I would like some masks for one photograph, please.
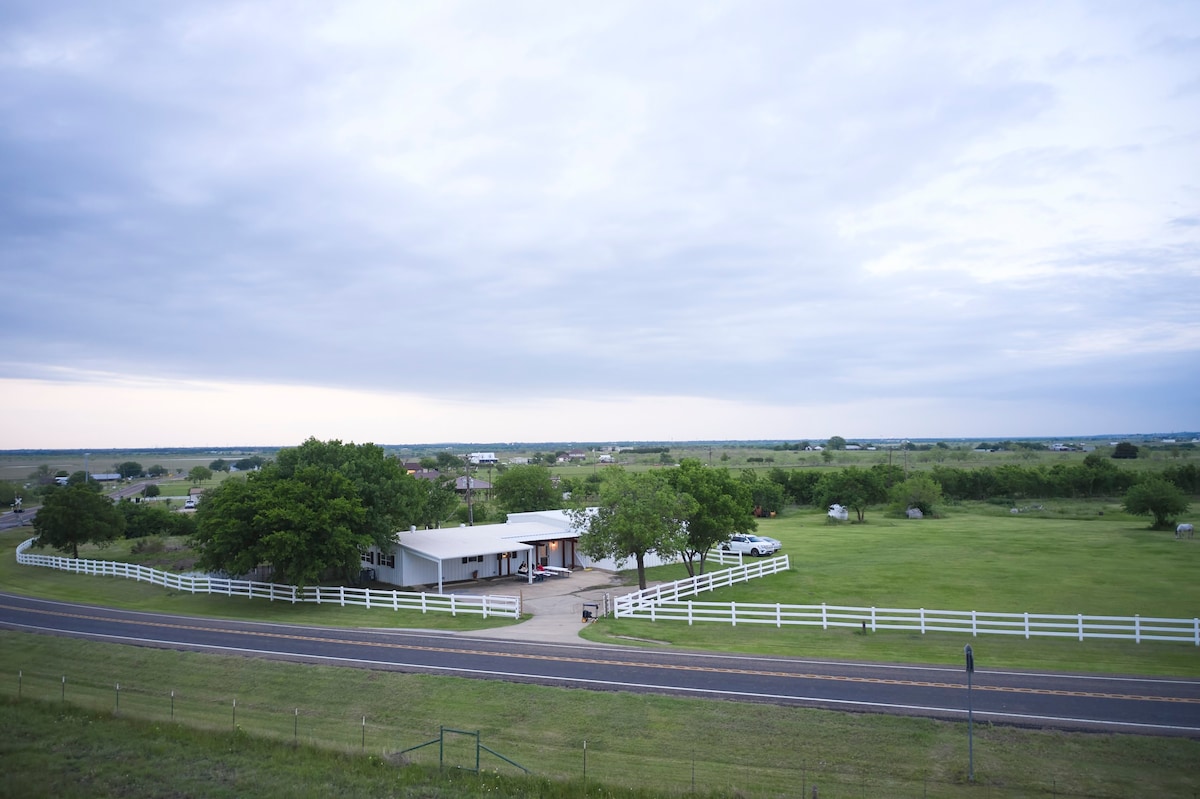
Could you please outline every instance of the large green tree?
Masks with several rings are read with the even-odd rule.
[[[1190,505],[1186,495],[1175,485],[1160,477],[1156,476],[1139,481],[1129,488],[1123,502],[1123,507],[1126,512],[1136,515],[1153,515],[1153,528],[1160,529],[1171,527],[1173,519],[1187,511]]]
[[[928,473],[917,474],[893,486],[889,492],[889,497],[894,511],[902,513],[912,508],[919,509],[924,516],[932,516],[935,512],[937,506],[941,504],[943,500],[941,487]]]
[[[668,480],[675,490],[690,497],[695,503],[695,509],[685,517],[687,537],[682,552],[689,575],[704,574],[707,551],[732,534],[753,532],[758,526],[751,513],[755,505],[750,487],[743,481],[732,476],[727,469],[707,467],[698,459],[684,458],[678,468],[667,472]]]
[[[406,529],[419,521],[425,494],[417,479],[408,474],[400,461],[387,457],[382,447],[368,443],[359,445],[333,440],[325,442],[310,438],[298,447],[279,450],[275,463],[282,477],[289,477],[304,466],[316,466],[323,470],[339,472],[350,480],[366,511],[362,528],[378,546],[388,546],[397,530]]]
[[[145,473],[140,463],[132,461],[127,461],[115,465],[114,470],[116,473],[120,474],[123,479],[130,479],[140,477]]]
[[[296,584],[316,582],[327,570],[349,577],[356,575],[361,551],[372,545],[389,546],[396,532],[420,521],[425,489],[394,459],[386,458],[381,447],[310,439],[300,446],[279,451],[276,462],[243,477],[235,475],[207,493],[196,514],[197,530],[195,538],[202,567],[242,575],[263,564],[271,564],[277,579]]]
[[[48,546],[63,552],[70,552],[72,557],[78,558],[78,545],[85,543],[103,545],[122,536],[125,528],[125,519],[109,498],[83,485],[55,488],[47,493],[32,525],[37,535],[35,546]]]
[[[882,502],[888,497],[879,473],[857,467],[848,467],[843,469],[823,475],[818,486],[818,493],[822,498],[822,504],[826,506],[837,503],[855,511],[858,523],[864,521],[867,507]]]
[[[496,478],[492,495],[503,509],[511,513],[558,509],[562,505],[561,492],[554,487],[549,467],[537,465],[518,465],[510,468]]]
[[[189,470],[187,479],[195,485],[212,479],[213,475],[213,471],[209,468],[198,465],[193,467]]]
[[[632,557],[636,564],[640,589],[646,589],[645,557],[652,552],[665,559],[679,555],[687,544],[686,518],[697,510],[695,500],[672,487],[662,472],[629,473],[621,469],[610,469],[606,474],[600,492],[600,501],[596,509],[578,509],[569,511],[572,528],[580,532],[579,547],[585,555],[598,559],[612,557],[619,563]]]

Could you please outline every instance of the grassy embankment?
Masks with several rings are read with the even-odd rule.
[[[9,732],[0,738],[0,796],[583,796],[583,741],[587,741],[588,796],[621,796],[620,787],[643,789],[641,796],[683,795],[694,786],[705,795],[755,797],[800,795],[802,786],[820,785],[821,796],[1023,797],[1028,796],[1190,796],[1200,788],[1200,741],[1139,736],[1059,733],[975,724],[974,746],[976,786],[966,786],[967,741],[964,723],[548,687],[271,662],[113,645],[0,631],[0,721]],[[398,769],[398,751],[436,738],[440,726],[481,732],[483,744],[533,771],[533,780],[485,752],[481,765],[505,778],[437,775],[437,745],[407,755],[417,769]],[[472,740],[458,736],[446,750],[447,766],[474,767]]]

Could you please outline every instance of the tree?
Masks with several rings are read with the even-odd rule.
[[[213,471],[206,467],[198,465],[190,469],[188,473],[188,480],[195,485],[212,479],[213,475]]]
[[[631,557],[635,560],[640,588],[646,589],[645,556],[651,552],[667,559],[680,553],[686,545],[687,539],[684,520],[697,509],[694,499],[671,488],[662,472],[630,473],[620,469],[609,470],[601,489],[599,506],[594,510],[580,509],[568,511],[572,528],[580,533],[579,546],[584,555],[598,559],[613,557],[620,563]]]
[[[1115,459],[1136,459],[1138,456],[1139,448],[1128,442],[1120,442],[1115,447],[1111,457]]]
[[[396,531],[419,522],[424,501],[424,488],[394,459],[386,457],[380,446],[345,444],[337,440],[323,442],[310,438],[300,446],[279,451],[276,462],[244,477],[234,476],[207,492],[196,514],[197,528],[195,539],[202,567],[243,575],[262,564],[271,564],[281,580],[298,584],[316,581],[327,569],[349,577],[356,575],[361,551],[373,545],[389,547]]]
[[[198,567],[237,575],[246,574],[262,564],[271,564],[276,580],[297,585],[316,583],[328,568],[348,575],[358,568],[361,551],[373,543],[371,536],[362,530],[366,511],[350,480],[338,472],[306,464],[285,477],[276,468],[252,473],[246,479],[230,478],[208,493],[196,512],[197,530],[194,538],[200,552]]]
[[[230,466],[229,462],[222,458],[219,458],[209,463],[208,468],[214,472],[227,472],[230,470]]]
[[[408,474],[401,463],[395,459],[387,457],[382,447],[368,443],[359,445],[333,440],[325,442],[310,438],[298,447],[280,450],[275,461],[282,476],[289,477],[302,467],[312,465],[327,471],[336,471],[350,480],[366,512],[362,528],[379,547],[390,546],[396,530],[405,529],[418,522],[425,495],[416,478]]]
[[[150,483],[145,485],[142,491],[142,495],[148,498],[158,496],[160,495],[161,491],[160,487],[154,483]]]
[[[744,469],[741,474],[739,481],[749,489],[751,500],[751,507],[754,513],[761,515],[768,515],[781,512],[786,498],[786,493],[783,486],[771,479],[761,479],[753,469]]]
[[[513,513],[558,509],[561,505],[561,492],[554,487],[549,468],[538,465],[516,465],[497,477],[494,486],[494,496],[499,505],[508,512]]]
[[[675,490],[695,500],[695,509],[685,517],[687,536],[683,550],[684,560],[690,576],[696,576],[695,561],[699,560],[699,574],[703,574],[708,550],[735,533],[750,533],[758,527],[751,513],[755,505],[749,485],[733,477],[727,469],[706,467],[698,459],[684,458],[678,468],[667,473],[668,480]]]
[[[435,529],[440,527],[442,522],[449,518],[459,503],[459,499],[451,481],[442,481],[423,479],[417,479],[418,483],[423,492],[423,499],[419,515],[415,523],[429,529]]]
[[[142,476],[144,471],[140,463],[132,461],[128,461],[117,464],[113,470],[120,475],[122,479],[130,479]]]
[[[464,468],[464,461],[461,457],[445,451],[439,451],[436,455],[436,468],[442,472],[450,472],[459,471]]]
[[[266,462],[265,458],[256,455],[242,458],[234,463],[233,467],[240,471],[252,471],[261,468]]]
[[[120,537],[125,530],[125,519],[108,497],[81,485],[56,489],[47,494],[33,522],[33,526],[37,536],[34,546],[48,546],[63,552],[70,552],[72,557],[78,558],[78,545],[84,543],[93,543],[101,546]]]
[[[886,490],[876,473],[856,467],[848,467],[838,471],[823,475],[818,486],[818,492],[822,499],[822,504],[826,506],[837,503],[854,510],[860,523],[865,520],[865,511],[868,506],[884,501],[887,497]]]
[[[1152,515],[1154,519],[1152,527],[1157,530],[1171,527],[1174,518],[1187,511],[1190,505],[1186,495],[1177,487],[1163,478],[1155,476],[1140,481],[1129,488],[1123,502],[1123,507],[1126,512],[1136,515]]]
[[[168,474],[169,472],[166,467],[156,463],[147,470],[147,475],[151,477],[161,477]]]
[[[840,436],[832,436],[827,442],[827,448],[831,450],[844,450],[847,444],[846,440]]]
[[[929,516],[934,514],[936,508],[943,500],[941,487],[933,478],[926,474],[916,474],[908,479],[895,485],[889,493],[893,509],[898,512],[903,513],[911,508],[918,508],[923,515]]]
[[[195,532],[195,522],[191,514],[173,513],[166,508],[149,503],[136,503],[124,500],[115,504],[125,521],[124,538],[134,539],[152,536],[192,536]]]

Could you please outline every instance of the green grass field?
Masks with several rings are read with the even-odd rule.
[[[197,795],[583,796],[582,741],[588,740],[589,796],[684,795],[696,784],[697,795],[756,797],[798,795],[800,786],[821,785],[821,796],[1042,797],[1192,796],[1200,791],[1200,742],[1183,739],[1064,733],[976,725],[976,786],[965,785],[965,727],[962,723],[576,690],[255,661],[0,632],[0,715],[15,734],[0,738],[0,796]],[[1197,616],[1200,596],[1195,579],[1200,541],[1178,541],[1116,511],[1114,503],[1044,502],[1045,512],[1014,516],[992,505],[952,506],[943,518],[909,522],[870,512],[867,524],[827,524],[822,513],[796,511],[760,524],[760,532],[780,539],[792,560],[792,572],[726,589],[704,599],[1018,611]],[[883,633],[649,622],[604,619],[585,628],[590,636],[656,640],[683,647],[888,661],[961,663],[963,644],[972,643],[980,669],[1005,666],[1196,677],[1200,672],[1200,651],[1189,645]],[[0,584],[5,590],[147,610],[350,626],[478,626],[478,618],[410,614],[182,595],[134,582],[16,566],[13,550],[29,529],[0,535]],[[432,772],[437,746],[410,756],[417,769],[396,769],[397,751],[435,737],[440,726],[481,731],[484,744],[532,769],[539,778],[529,782],[496,760],[499,778]],[[682,566],[652,570],[655,580],[682,577]],[[450,751],[457,762],[474,757],[459,744]],[[165,781],[161,763],[169,761],[173,779]]]
[[[966,785],[967,744],[965,723],[558,688],[281,663],[105,644],[0,631],[0,719],[8,733],[0,738],[0,796],[583,796],[583,741],[587,741],[588,796],[656,796],[689,794],[738,797],[799,796],[801,786],[819,785],[821,797],[877,796],[946,797],[1189,797],[1200,788],[1200,742],[1188,739],[1051,732],[976,724],[974,734],[975,786]],[[535,779],[524,780],[516,769],[485,753],[481,765],[506,779],[457,778],[452,784],[428,768],[438,765],[437,745],[407,755],[418,771],[396,770],[398,751],[437,738],[440,727],[480,732],[483,744],[534,772]],[[475,766],[469,740],[455,737],[445,764],[457,768]]]
[[[838,605],[957,610],[1194,618],[1200,615],[1200,540],[1175,540],[1172,533],[1146,529],[1146,520],[1124,516],[1112,504],[1046,501],[1044,512],[1015,516],[985,504],[952,507],[943,518],[917,521],[887,518],[879,511],[868,513],[866,524],[829,524],[821,512],[793,511],[781,518],[759,520],[759,532],[779,539],[791,561],[791,571],[695,597],[703,601]],[[695,624],[605,619],[584,631],[593,640],[654,641],[677,646],[812,657],[893,662],[960,663],[963,644],[972,643],[978,661],[988,666],[1131,674],[1200,676],[1200,646],[1159,642],[1089,641],[985,635],[974,638],[959,634],[882,631],[865,636],[858,630],[803,627],[777,629],[770,625]],[[687,576],[682,565],[650,569],[651,580],[673,580]]]

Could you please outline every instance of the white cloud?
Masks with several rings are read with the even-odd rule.
[[[1027,428],[1036,408],[1065,408],[1060,418],[1100,429],[1194,428],[1196,401],[1161,402],[1163,391],[1200,401],[1200,348],[1186,299],[1200,288],[1197,206],[1197,16],[1170,2],[1131,7],[1022,4],[625,4],[582,9],[538,3],[401,5],[363,1],[320,8],[271,3],[182,3],[156,7],[27,4],[0,18],[0,268],[17,298],[0,327],[0,379],[24,381],[55,373],[128,375],[192,397],[191,383],[244,387],[209,414],[270,418],[283,444],[318,432],[322,391],[361,396],[364,410],[384,397],[427,422],[411,435],[441,439],[571,438],[569,424],[614,438],[809,437],[803,417],[851,433],[893,416],[897,424]],[[462,416],[433,410],[488,393],[479,434],[469,435]],[[267,413],[272,393],[314,392],[303,414]],[[114,396],[151,397],[156,389],[89,377]],[[382,440],[411,432],[366,409]],[[34,392],[40,399],[77,383],[51,381]],[[64,438],[61,428],[32,425],[32,436]],[[609,431],[592,414],[644,433]],[[1114,389],[1114,374],[1139,377]]]

